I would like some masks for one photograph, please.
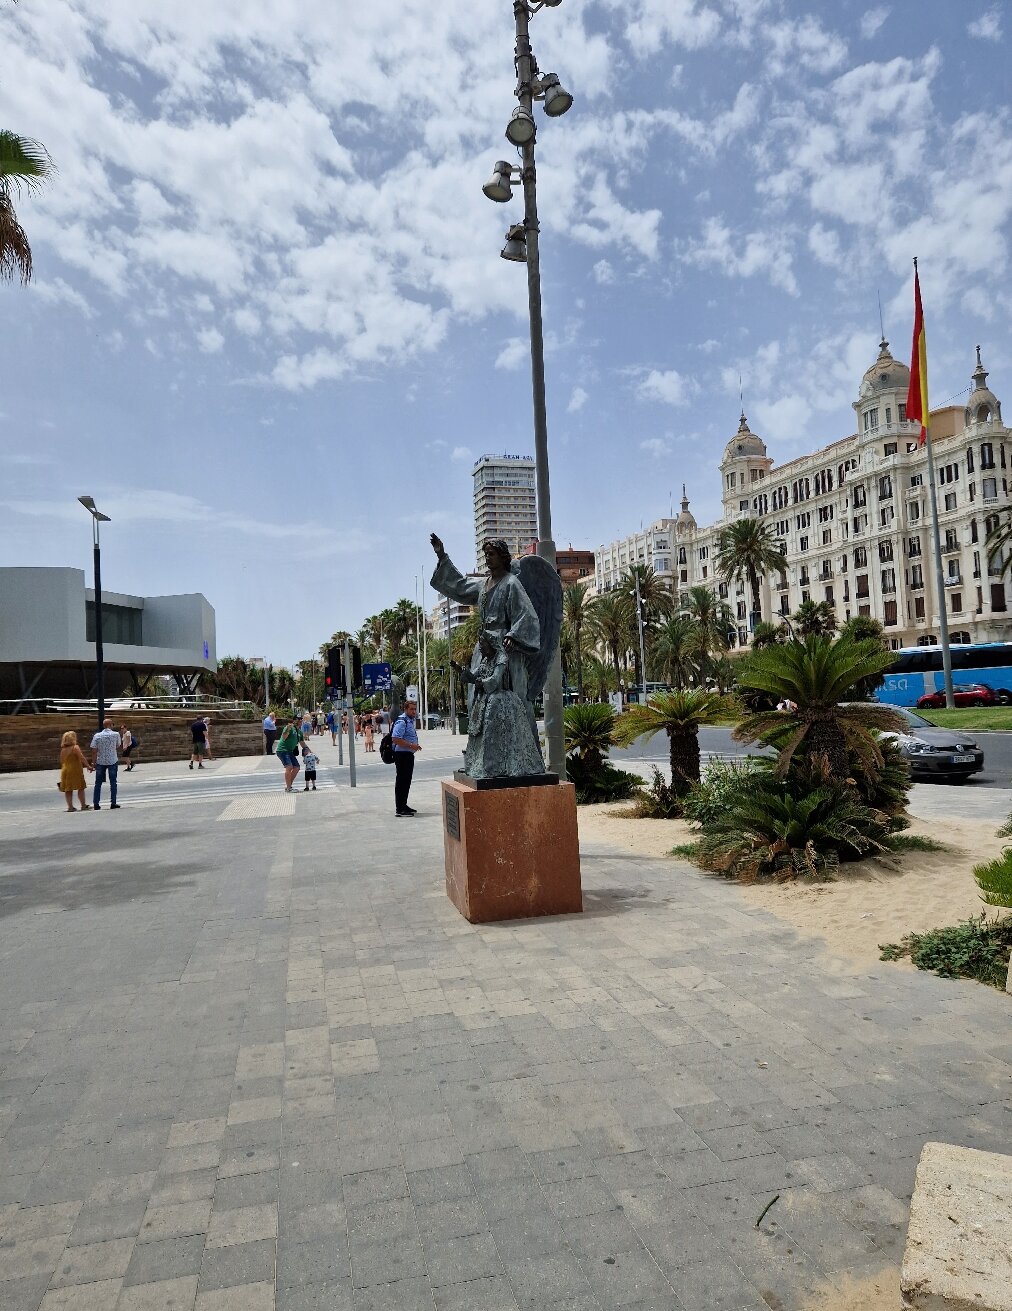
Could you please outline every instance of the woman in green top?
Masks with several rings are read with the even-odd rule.
[[[278,740],[276,746],[276,755],[283,765],[285,773],[285,792],[292,792],[294,781],[300,770],[300,766],[298,753],[302,738],[300,726],[301,716],[295,715],[289,721]]]

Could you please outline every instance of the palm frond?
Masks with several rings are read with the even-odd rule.
[[[0,186],[0,281],[13,281],[16,275],[23,285],[27,285],[31,278],[33,269],[32,251],[27,235],[17,218],[9,196]]]
[[[0,191],[12,185],[18,193],[23,188],[29,191],[36,190],[56,169],[47,150],[42,144],[30,138],[22,137],[7,129],[0,129]]]

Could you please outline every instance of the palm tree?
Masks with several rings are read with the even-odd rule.
[[[655,678],[679,689],[691,684],[697,680],[706,657],[700,635],[686,614],[670,617],[656,633],[648,663]]]
[[[698,631],[701,644],[707,655],[712,655],[726,651],[729,645],[729,635],[736,627],[730,606],[706,586],[697,585],[688,589],[680,596],[680,610],[692,623]]]
[[[656,625],[671,614],[674,608],[674,597],[670,588],[648,564],[634,564],[618,585],[629,611],[636,684],[641,684],[646,675],[640,669],[639,634],[636,611],[637,580],[643,630],[643,644],[648,663]]]
[[[791,634],[785,624],[776,624],[766,621],[761,621],[755,625],[752,637],[752,651],[759,650],[779,645],[791,639]]]
[[[564,714],[565,748],[567,755],[575,754],[589,771],[598,770],[607,757],[615,739],[614,735],[616,718],[612,706],[605,704],[585,704],[566,707]]]
[[[726,722],[735,714],[734,704],[729,698],[698,688],[690,690],[655,694],[645,706],[631,706],[620,719],[615,730],[615,741],[622,745],[630,745],[640,737],[665,731],[669,738],[669,753],[671,772],[671,790],[681,798],[700,777],[700,755],[698,732],[700,726]]]
[[[0,281],[13,281],[16,273],[25,286],[32,276],[32,252],[28,238],[15,213],[12,193],[21,195],[22,190],[30,193],[39,188],[55,169],[44,146],[30,138],[20,137],[10,130],[0,129]]]
[[[589,625],[591,636],[606,648],[612,659],[617,681],[621,681],[621,658],[625,657],[629,647],[632,616],[624,597],[614,592],[609,592],[595,598],[590,608]]]
[[[827,601],[816,602],[810,599],[801,603],[795,613],[791,618],[790,625],[795,636],[802,638],[810,636],[831,635],[836,631],[837,623],[834,607]]]
[[[752,653],[740,663],[737,686],[745,693],[762,693],[778,702],[788,700],[797,708],[791,711],[756,711],[740,723],[734,737],[743,742],[761,741],[777,748],[781,754],[776,769],[777,777],[785,777],[800,746],[810,758],[825,757],[830,772],[838,779],[849,776],[849,752],[853,752],[865,768],[874,772],[882,766],[882,755],[872,730],[900,731],[904,721],[892,707],[850,700],[862,680],[882,672],[893,658],[878,642],[816,636],[800,641],[792,641]]]
[[[352,640],[352,634],[344,630],[337,630],[330,637],[323,642],[319,648],[319,653],[320,657],[325,659],[329,650],[334,647],[339,647],[343,652],[344,642]]]
[[[564,588],[563,595],[563,613],[566,623],[571,627],[573,635],[573,654],[575,659],[577,696],[579,701],[583,701],[583,636],[590,612],[590,604],[586,596],[586,585],[575,581]]]
[[[395,605],[390,613],[390,628],[387,634],[391,647],[395,649],[408,639],[414,640],[417,626],[418,607],[411,601],[406,598],[401,598]]]
[[[753,518],[744,518],[720,528],[718,535],[715,560],[719,575],[729,581],[747,581],[752,598],[752,629],[761,618],[760,574],[784,573],[785,561],[771,529],[760,520]]]
[[[584,663],[585,685],[592,697],[597,701],[604,701],[609,692],[617,690],[618,683],[614,671],[606,661],[600,659],[597,655],[591,654]]]

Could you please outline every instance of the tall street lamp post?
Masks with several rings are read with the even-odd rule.
[[[95,613],[96,677],[96,685],[98,708],[98,730],[102,731],[105,714],[103,631],[102,622],[102,604],[99,523],[111,521],[110,517],[97,509],[94,499],[89,496],[81,496],[77,499],[91,515],[93,523],[93,544]]]
[[[541,74],[529,41],[529,19],[544,7],[556,8],[562,0],[514,0],[516,88],[517,105],[506,128],[506,139],[519,150],[520,165],[497,160],[490,181],[482,188],[487,198],[503,204],[511,199],[514,177],[522,184],[525,207],[523,222],[510,225],[501,254],[505,260],[527,263],[531,350],[538,527],[538,553],[555,568],[556,554],[551,521],[543,334],[535,157],[536,124],[533,114],[534,101],[540,100],[548,117],[562,116],[574,102],[555,73]],[[557,649],[544,689],[545,723],[549,770],[565,779],[565,762],[561,652]]]

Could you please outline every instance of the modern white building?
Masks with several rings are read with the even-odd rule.
[[[89,698],[95,696],[95,596],[86,585],[84,570],[71,568],[13,567],[0,569],[0,692],[1,713],[17,713],[23,706],[45,698]],[[181,689],[195,684],[200,672],[216,670],[215,612],[202,594],[145,597],[102,591],[102,613],[106,695],[111,695],[130,685],[138,692],[153,674],[173,676]]]
[[[429,616],[429,631],[432,636],[438,639],[446,639],[448,631],[448,623],[455,630],[467,619],[471,612],[472,607],[457,601],[443,599],[431,609]],[[476,575],[469,575],[472,579]]]
[[[737,622],[737,645],[749,641],[749,599],[743,584],[720,581],[714,561],[719,530],[736,519],[755,516],[771,527],[785,556],[784,575],[762,579],[762,618],[773,619],[793,613],[803,600],[827,601],[840,622],[861,614],[881,620],[893,647],[937,644],[940,603],[945,605],[953,642],[1012,640],[1008,590],[998,559],[989,562],[984,540],[1010,502],[1012,438],[1002,421],[1000,402],[988,386],[979,348],[967,404],[934,410],[930,417],[943,554],[944,585],[940,599],[935,578],[926,449],[918,443],[919,425],[905,419],[909,368],[893,358],[884,339],[876,359],[862,377],[856,402],[857,432],[779,467],[768,454],[765,442],[751,431],[744,414],[720,461],[724,518],[704,528],[697,525],[683,491],[681,514],[595,552],[595,588],[601,592],[615,586],[633,563],[648,564],[678,591],[700,584],[712,587],[730,603]]]
[[[476,567],[479,572],[485,572],[483,545],[488,538],[505,540],[514,556],[522,553],[538,537],[537,524],[535,463],[532,457],[506,454],[496,455],[489,454],[479,457],[472,469]]]

